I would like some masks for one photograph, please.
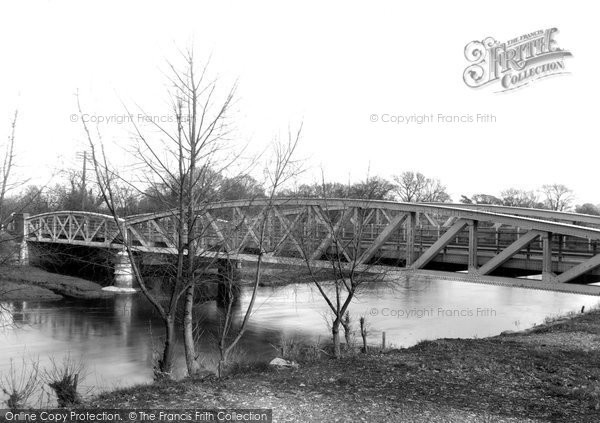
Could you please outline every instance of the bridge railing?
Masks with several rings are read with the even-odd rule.
[[[26,222],[25,233],[28,240],[34,240],[40,242],[45,242],[64,243],[78,245],[98,245],[109,246],[112,244],[122,243],[123,241],[119,234],[119,228],[111,216],[88,212],[66,211],[67,212],[47,213],[29,217]]]
[[[502,214],[535,218],[551,221],[569,223],[594,228],[600,228],[600,216],[592,215],[570,212],[531,208],[486,204],[441,203],[423,203],[425,204],[450,206],[464,209],[486,211]]]

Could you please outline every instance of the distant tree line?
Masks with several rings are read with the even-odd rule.
[[[470,204],[481,204],[500,205],[516,207],[545,209],[557,211],[573,211],[577,213],[596,215],[600,215],[600,205],[596,205],[589,203],[574,205],[574,191],[562,184],[544,184],[538,191],[512,188],[507,189],[501,192],[499,197],[488,194],[476,194],[470,197],[462,195],[460,201],[461,203]]]
[[[324,198],[346,198],[408,202],[452,202],[446,187],[439,179],[427,177],[420,172],[405,171],[389,180],[378,176],[368,177],[356,183],[324,182],[298,185],[291,188],[283,189],[278,193],[279,197]],[[107,209],[101,196],[96,189],[87,186],[83,180],[81,171],[68,171],[63,182],[45,187],[30,184],[19,193],[5,198],[2,207],[4,215],[3,220],[12,212],[26,212],[33,214],[63,210],[82,210],[101,213],[106,213]],[[566,211],[600,216],[600,206],[589,203],[574,205],[574,192],[563,184],[546,184],[538,190],[527,190],[511,188],[502,191],[499,196],[483,193],[476,194],[471,196],[461,195],[460,202],[466,204],[484,204]],[[164,211],[165,199],[174,199],[175,193],[168,184],[154,185],[142,192],[122,182],[114,184],[122,200],[119,212],[123,216]],[[241,174],[234,177],[225,177],[215,172],[207,180],[209,184],[205,191],[212,201],[220,201],[259,198],[265,198],[265,186],[250,174]]]
[[[376,176],[367,178],[358,182],[345,184],[337,182],[302,184],[291,188],[283,189],[278,193],[278,197],[329,198],[347,198],[412,202],[448,202],[452,200],[445,187],[438,179],[429,178],[420,173],[407,171],[393,177],[392,181]],[[23,211],[33,214],[62,210],[81,210],[104,213],[108,210],[98,190],[86,185],[81,171],[69,171],[62,182],[46,187],[29,185],[18,194],[5,199],[5,209],[11,211]],[[154,184],[142,192],[121,181],[115,181],[115,186],[121,199],[119,214],[128,215],[164,211],[164,205],[172,203],[176,195],[170,183]],[[208,185],[204,191],[211,201],[221,201],[242,199],[265,198],[265,186],[250,174],[241,174],[234,177],[227,177],[215,172],[206,179]]]
[[[27,212],[31,214],[36,214],[61,210],[83,210],[93,212],[104,213],[108,210],[101,195],[96,188],[84,187],[81,182],[81,172],[69,172],[64,182],[45,187],[36,185],[29,185],[19,193],[5,199],[5,209],[8,213],[13,212]],[[171,184],[166,183],[149,187],[145,190],[141,191],[121,181],[115,181],[115,186],[122,201],[119,207],[119,214],[124,216],[136,214],[165,211],[165,204],[169,204],[168,199],[174,199],[176,194]],[[248,198],[259,198],[265,196],[265,188],[252,176],[244,174],[230,178],[215,174],[210,178],[211,182],[208,188],[207,197],[214,201],[234,200]]]
[[[452,200],[446,188],[438,179],[429,178],[418,172],[407,171],[392,177],[392,181],[377,176],[368,177],[361,181],[349,184],[323,182],[323,183],[304,184],[292,189],[283,190],[281,196],[336,198],[347,198],[409,202],[448,202]]]

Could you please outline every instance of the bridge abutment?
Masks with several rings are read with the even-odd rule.
[[[30,264],[29,257],[29,247],[26,241],[24,240],[20,243],[19,250],[18,264],[22,266],[27,266]]]
[[[133,268],[128,253],[125,251],[119,251],[116,255],[114,259],[114,286],[118,288],[133,289],[134,277]]]
[[[30,264],[29,259],[29,248],[28,244],[26,240],[26,221],[29,217],[29,213],[22,213],[18,214],[15,214],[14,219],[16,236],[16,240],[19,244],[18,258],[17,260],[19,265],[26,266]]]

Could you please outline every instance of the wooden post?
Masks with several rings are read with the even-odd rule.
[[[367,330],[366,326],[365,317],[361,316],[359,321],[360,323],[360,331],[363,343],[363,345],[362,352],[366,354],[368,352],[367,339]]]
[[[386,347],[386,333],[384,330],[382,333],[382,351],[385,351]]]

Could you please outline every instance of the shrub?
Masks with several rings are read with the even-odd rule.
[[[73,359],[68,353],[59,363],[54,357],[50,357],[50,368],[45,369],[42,378],[49,387],[53,389],[57,397],[58,407],[69,407],[81,403],[81,397],[78,391],[80,379],[83,379],[85,367],[82,361]]]
[[[12,358],[10,360],[10,366],[8,372],[0,376],[0,389],[9,397],[6,401],[7,407],[13,411],[25,408],[30,398],[38,388],[39,384],[39,360],[31,360],[29,363],[23,356],[21,369],[17,369]]]

